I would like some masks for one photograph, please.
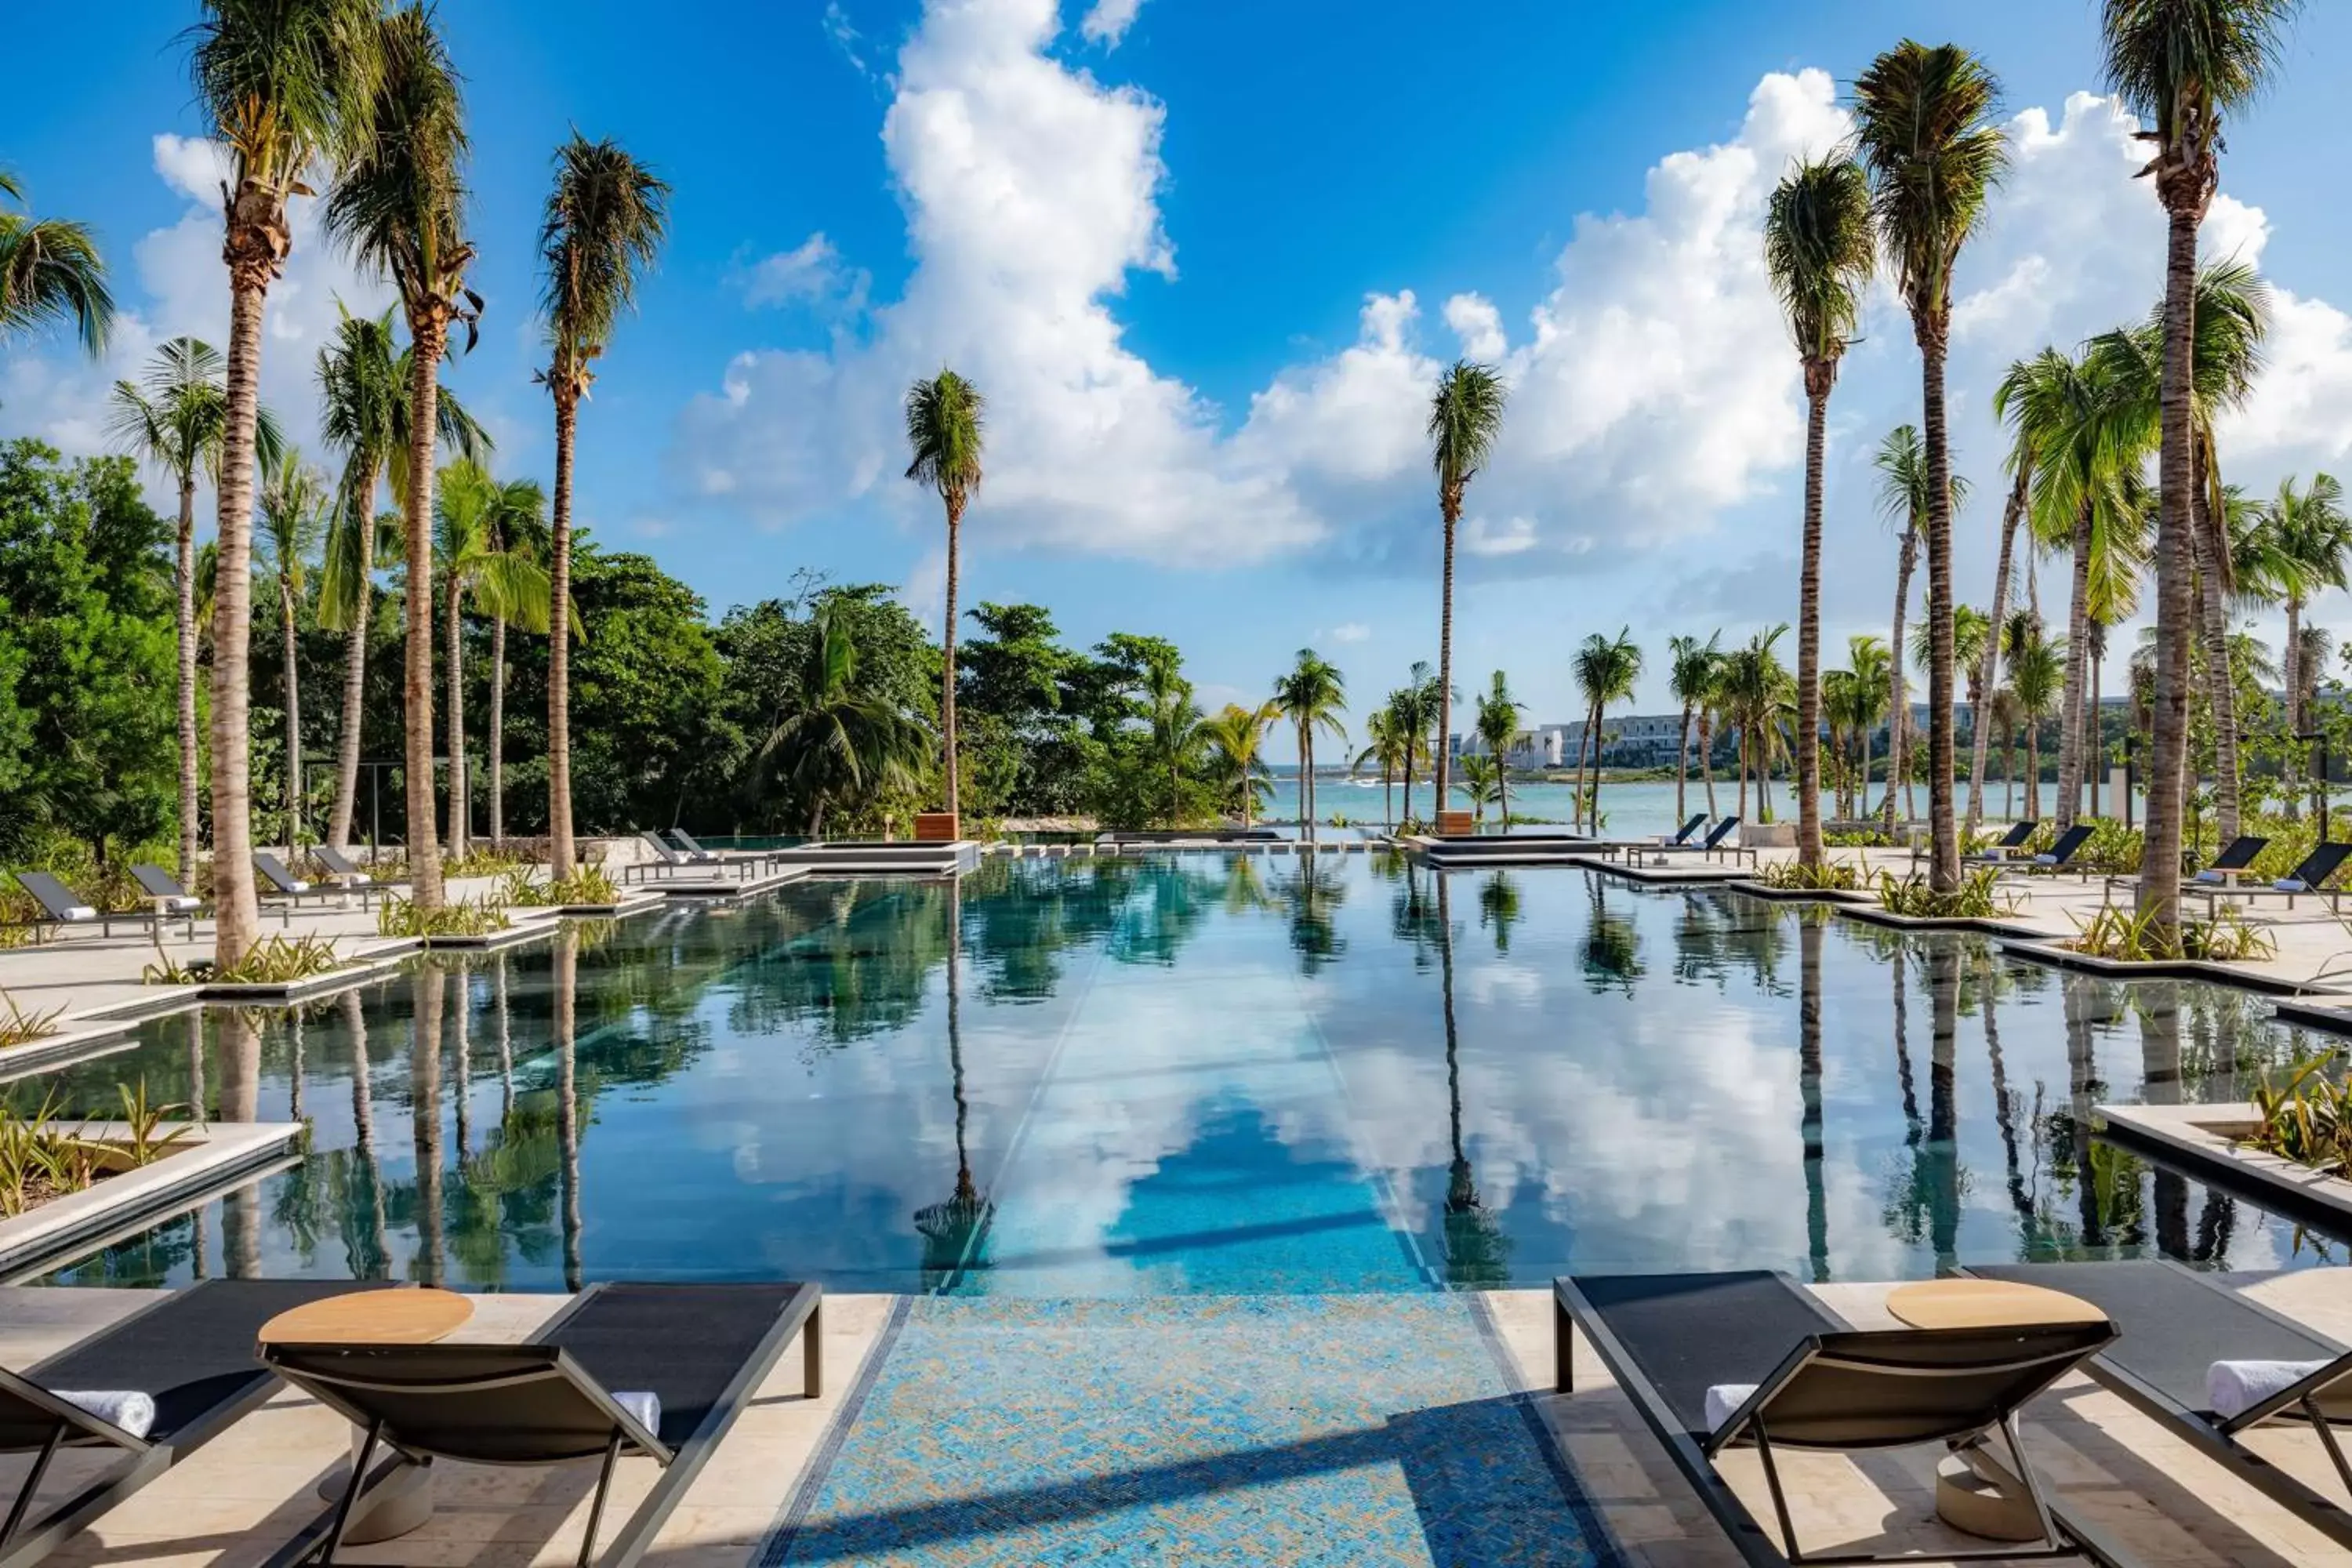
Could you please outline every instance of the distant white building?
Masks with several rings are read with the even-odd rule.
[[[1683,731],[1680,711],[1659,715],[1606,716],[1601,724],[1601,761],[1603,765],[1621,767],[1673,766]],[[1580,720],[1560,727],[1567,765],[1572,765],[1586,742],[1586,722]],[[1696,742],[1695,724],[1692,744]]]
[[[1518,732],[1505,756],[1508,766],[1524,770],[1561,767],[1566,751],[1566,725],[1541,725]],[[1465,736],[1458,734],[1449,737],[1449,752],[1453,756],[1484,755],[1487,749],[1482,737],[1473,733]]]

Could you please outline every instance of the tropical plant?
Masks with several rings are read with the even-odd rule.
[[[1447,794],[1453,692],[1451,668],[1455,539],[1466,486],[1490,458],[1501,427],[1508,392],[1498,373],[1488,365],[1461,358],[1442,374],[1433,396],[1426,427],[1437,480],[1443,531],[1440,658],[1436,681],[1435,800],[1441,812]]]
[[[1489,689],[1479,698],[1475,729],[1496,764],[1496,797],[1500,821],[1508,826],[1508,755],[1519,733],[1519,719],[1525,708],[1510,691],[1504,670],[1493,671]]]
[[[1995,416],[2011,427],[2011,441],[2004,461],[2011,481],[2004,508],[1989,622],[1996,627],[2007,623],[2013,549],[2018,529],[2024,519],[2035,474],[2042,426],[2026,416],[2030,389],[2071,367],[2071,361],[2053,347],[2032,359],[2012,362],[1994,393]],[[1969,800],[1962,838],[1973,842],[1981,820],[1991,722],[1981,710],[1974,714]],[[1979,650],[1979,667],[1973,689],[1998,702],[2001,689],[1998,678],[2004,638],[1991,635]]]
[[[1878,897],[1881,908],[1891,913],[1915,919],[1991,919],[2011,911],[2011,902],[2000,896],[1997,871],[1990,868],[1967,873],[1954,889],[1939,889],[1916,875],[1899,879],[1890,872],[1879,873]]]
[[[2341,1053],[2331,1050],[2295,1062],[2282,1077],[2266,1072],[2251,1094],[2258,1122],[2244,1141],[2247,1146],[2308,1167],[2324,1175],[2341,1175],[2352,1171],[2352,1083],[2327,1072]]]
[[[1869,174],[1876,227],[1921,353],[1923,458],[1927,480],[1927,620],[1934,630],[1928,684],[1929,799],[1932,884],[1946,892],[1958,888],[1960,869],[1954,812],[1954,668],[1952,656],[1952,490],[1943,382],[1952,310],[1952,274],[1959,251],[1975,229],[2007,160],[2004,138],[1992,119],[1998,84],[1979,59],[1957,45],[1927,46],[1906,40],[1873,61],[1853,85],[1854,143]]]
[[[70,325],[87,353],[96,356],[106,347],[115,308],[106,277],[106,268],[91,232],[83,225],[67,220],[33,218],[23,213],[0,210],[0,345],[58,325]],[[0,169],[0,196],[22,205],[26,195],[22,183],[5,169]]]
[[[1591,829],[1597,832],[1600,825],[1599,800],[1602,729],[1609,705],[1631,700],[1643,665],[1643,652],[1631,637],[1628,626],[1613,639],[1591,633],[1579,647],[1572,660],[1573,673],[1587,703],[1586,736],[1593,763],[1589,795],[1583,788],[1581,758],[1585,748],[1580,747],[1580,791]]]
[[[1740,778],[1739,816],[1747,813],[1747,783],[1751,768],[1758,778],[1760,818],[1770,820],[1769,778],[1775,762],[1786,756],[1785,723],[1794,713],[1793,680],[1777,658],[1776,644],[1790,628],[1783,623],[1754,635],[1747,645],[1726,655],[1717,690],[1726,713],[1738,731]]]
[[[578,865],[570,878],[539,880],[529,867],[509,872],[500,883],[496,901],[512,907],[608,907],[618,903],[624,892],[619,883],[600,865],[583,862]]]
[[[1267,728],[1280,714],[1276,704],[1269,701],[1254,710],[1230,702],[1217,714],[1202,722],[1211,749],[1209,768],[1219,793],[1222,809],[1239,809],[1244,828],[1252,827],[1257,808],[1270,791],[1268,769],[1258,752]]]
[[[114,447],[163,471],[174,486],[178,503],[175,562],[178,665],[179,818],[178,879],[184,886],[194,885],[200,837],[199,800],[201,753],[196,692],[199,646],[194,521],[195,492],[200,473],[218,483],[227,414],[224,360],[209,344],[191,337],[180,337],[161,345],[140,381],[118,380],[110,395],[109,436]],[[277,421],[268,409],[256,407],[255,447],[257,461],[266,468],[276,466],[284,442]]]
[[[162,1130],[175,1115],[185,1116],[191,1108],[184,1104],[154,1104],[151,1100],[146,1080],[143,1075],[135,1085],[117,1083],[127,1144],[121,1146],[130,1164],[136,1169],[152,1164],[192,1135],[194,1129],[185,1123],[165,1132]]]
[[[545,321],[551,363],[536,378],[550,390],[554,408],[556,444],[549,563],[551,604],[572,603],[572,517],[578,409],[594,381],[593,362],[606,351],[620,314],[633,307],[636,285],[667,238],[668,186],[612,140],[591,142],[576,131],[555,155],[555,181],[546,204],[540,237],[541,314]],[[549,823],[551,874],[559,879],[572,874],[574,860],[571,783],[569,632],[550,641],[548,675]],[[946,668],[950,685],[955,667],[950,658]]]
[[[356,961],[341,958],[332,939],[308,935],[298,937],[274,935],[254,944],[235,965],[202,964],[181,966],[165,956],[158,942],[156,963],[142,969],[142,983],[152,984],[284,985],[322,975],[349,966]]]
[[[1472,805],[1475,820],[1483,823],[1486,806],[1502,805],[1504,764],[1499,757],[1486,753],[1471,753],[1461,759],[1460,774],[1454,786]],[[1507,828],[1507,815],[1497,818]]]
[[[1718,628],[1702,646],[1695,636],[1680,635],[1669,638],[1668,675],[1670,693],[1680,708],[1681,716],[1677,747],[1675,814],[1677,822],[1687,820],[1685,795],[1693,718],[1705,712],[1719,669],[1721,632]],[[1702,768],[1706,775],[1708,815],[1714,815],[1711,762],[1707,754],[1709,737],[1703,729],[1700,737]]]
[[[2039,744],[2041,729],[2060,696],[2064,656],[2060,647],[2042,633],[2028,613],[2019,612],[2005,633],[2010,660],[2010,686],[2018,719],[2024,731],[2026,742],[2026,820],[2039,820],[2041,768]]]
[[[465,899],[431,907],[396,896],[387,896],[378,907],[377,931],[380,937],[420,939],[483,937],[510,929],[511,920],[501,907],[491,899]]]
[[[1770,889],[1786,891],[1853,891],[1860,889],[1862,868],[1854,862],[1826,861],[1811,867],[1799,862],[1779,862],[1759,868],[1754,879]]]
[[[45,1013],[26,1010],[4,989],[0,989],[0,1007],[5,1007],[5,1015],[0,1015],[0,1050],[51,1037],[61,1031],[58,1021],[66,1010],[63,1005]]]
[[[2283,655],[2286,729],[2297,736],[2309,727],[2301,700],[2304,673],[2300,665],[2302,612],[2311,598],[2325,588],[2346,589],[2352,563],[2352,516],[2346,515],[2341,484],[2324,471],[2300,489],[2292,477],[2282,479],[2275,498],[2263,512],[2261,526],[2270,554],[2270,574],[2284,608],[2286,632]]]
[[[2154,155],[2139,174],[2152,177],[2168,218],[2160,391],[2159,492],[2154,728],[2140,903],[2164,929],[2178,922],[2188,737],[2186,713],[2195,488],[2192,335],[2197,315],[2197,236],[2217,184],[2223,121],[2252,102],[2277,67],[2286,22],[2298,8],[2295,0],[2103,0],[2104,76],[2126,107],[2147,121]]]
[[[1318,731],[1345,742],[1346,730],[1339,716],[1346,711],[1344,676],[1338,668],[1311,648],[1300,648],[1290,670],[1276,678],[1270,707],[1276,714],[1288,720],[1294,728],[1298,753],[1298,819],[1303,827],[1316,821],[1316,788],[1314,777],[1314,741]]]
[[[289,448],[266,473],[258,499],[257,556],[269,567],[277,584],[281,626],[281,652],[285,705],[284,809],[286,839],[290,848],[301,837],[302,777],[300,761],[300,708],[298,657],[299,609],[306,592],[309,563],[323,539],[331,498],[323,475],[301,460],[299,453]]]
[[[1768,206],[1764,235],[1765,265],[1785,315],[1802,370],[1808,409],[1800,594],[1797,716],[1798,858],[1809,868],[1822,863],[1819,742],[1821,725],[1820,587],[1824,457],[1828,402],[1875,261],[1869,185],[1860,165],[1846,155],[1801,162],[1777,185]]]
[[[1427,760],[1431,753],[1431,731],[1441,711],[1438,679],[1425,661],[1415,661],[1409,668],[1407,684],[1390,694],[1389,712],[1402,745],[1403,822],[1413,823],[1413,765],[1416,760]]]
[[[958,741],[955,700],[957,680],[956,636],[960,572],[960,526],[965,508],[982,479],[984,400],[976,387],[951,370],[943,368],[936,377],[913,384],[905,401],[907,439],[912,455],[907,477],[936,491],[942,500],[947,526],[941,716],[946,811],[952,816],[960,811]]]
[[[499,754],[504,668],[504,632],[510,622],[531,633],[546,634],[551,625],[550,584],[547,571],[528,543],[544,511],[544,496],[534,480],[499,481],[479,463],[461,460],[442,469],[436,484],[435,557],[445,614],[446,710],[449,795],[446,850],[453,858],[470,851],[469,794],[465,752],[462,602],[470,597],[477,611],[493,620],[493,673],[489,743],[494,757]],[[500,784],[493,767],[493,816]]]
[[[1186,816],[1183,785],[1186,777],[1199,769],[1211,740],[1202,711],[1195,700],[1193,685],[1181,675],[1174,658],[1158,657],[1147,662],[1143,685],[1147,754],[1166,777],[1168,792],[1165,817],[1170,826],[1180,826]]]
[[[1394,826],[1393,780],[1397,773],[1407,763],[1408,741],[1391,703],[1375,710],[1365,719],[1367,746],[1354,757],[1350,766],[1358,769],[1369,763],[1380,768],[1383,791],[1383,826]]]
[[[921,725],[884,694],[859,681],[861,655],[854,637],[851,617],[836,600],[825,599],[812,613],[807,655],[789,700],[757,754],[761,772],[785,779],[808,812],[807,831],[812,838],[822,836],[824,814],[831,805],[869,800],[890,791],[912,788],[920,777],[929,738]]]
[[[1906,680],[1904,674],[1904,627],[1907,612],[1909,589],[1924,530],[1930,479],[1917,427],[1906,424],[1888,433],[1872,459],[1879,473],[1878,506],[1882,516],[1896,528],[1900,540],[1896,594],[1891,636],[1887,643],[1889,752],[1886,792],[1883,805],[1885,829],[1891,834],[1895,821],[1895,784],[1898,779],[1907,779],[1906,745],[1910,731]]]
[[[1847,667],[1852,679],[1845,691],[1850,706],[1844,718],[1860,751],[1855,768],[1857,816],[1866,816],[1872,737],[1878,724],[1891,721],[1888,707],[1890,655],[1883,640],[1866,633],[1849,637]],[[1894,775],[1890,771],[1888,787],[1893,788]]]
[[[310,191],[302,181],[321,163],[345,167],[373,135],[373,98],[383,73],[377,0],[207,0],[190,31],[192,75],[203,121],[232,164],[223,207],[231,310],[224,386],[226,406],[217,488],[218,588],[215,595],[211,729],[216,963],[234,969],[258,935],[258,907],[251,860],[248,687],[251,536],[264,302],[293,245],[287,203]]]

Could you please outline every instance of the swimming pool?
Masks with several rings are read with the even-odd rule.
[[[470,963],[443,958],[296,1013],[207,1010],[144,1026],[134,1048],[10,1087],[16,1101],[106,1111],[121,1080],[226,1120],[307,1119],[310,1151],[301,1165],[50,1273],[57,1281],[152,1285],[217,1273],[421,1279],[471,1289],[551,1289],[602,1278],[803,1277],[834,1289],[1036,1295],[1371,1290],[1541,1283],[1562,1270],[1787,1267],[1807,1279],[1887,1279],[2019,1256],[2165,1253],[2231,1268],[2294,1267],[2316,1256],[2289,1225],[2090,1137],[2085,1114],[2099,1100],[2242,1100],[2252,1073],[2312,1048],[2255,997],[2198,984],[2109,982],[2007,960],[1975,938],[1916,938],[1717,890],[1640,888],[1568,868],[1438,873],[1397,856],[1259,857],[1189,853],[1099,861],[991,861],[965,880],[800,883],[743,906],[676,907]]]

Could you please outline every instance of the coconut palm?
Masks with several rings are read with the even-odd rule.
[[[1858,738],[1861,753],[1857,768],[1858,815],[1867,816],[1867,785],[1870,774],[1871,737],[1878,725],[1890,720],[1889,701],[1893,692],[1888,673],[1892,660],[1885,642],[1872,635],[1859,634],[1849,637],[1848,668],[1853,678],[1850,697],[1853,706],[1848,719]],[[1891,795],[1895,777],[1890,771],[1888,787]]]
[[[1276,705],[1270,701],[1253,710],[1233,702],[1202,723],[1211,750],[1210,768],[1225,810],[1238,806],[1244,829],[1251,827],[1259,800],[1269,790],[1267,767],[1259,753],[1266,728],[1280,715]]]
[[[2042,726],[2062,696],[2065,657],[2057,644],[2042,635],[2030,616],[2020,616],[2009,628],[2010,686],[2026,737],[2026,816],[2030,821],[2041,818],[2039,742]]]
[[[163,471],[176,489],[178,503],[175,568],[178,671],[177,701],[179,752],[179,880],[192,887],[199,838],[198,793],[201,764],[196,695],[199,637],[197,610],[194,499],[199,472],[217,480],[227,417],[224,362],[216,351],[200,340],[183,336],[161,345],[140,381],[118,380],[110,395],[109,436],[114,447]],[[283,445],[278,425],[268,409],[257,407],[255,441],[257,458],[266,468],[276,464]]]
[[[1739,733],[1740,782],[1739,816],[1747,814],[1747,782],[1751,767],[1759,779],[1759,816],[1769,817],[1769,775],[1775,760],[1786,752],[1781,725],[1793,710],[1793,681],[1777,658],[1776,644],[1790,627],[1784,623],[1754,635],[1747,645],[1726,654],[1719,688],[1726,710]]]
[[[1990,624],[1985,613],[1964,602],[1954,606],[1952,628],[1956,667],[1965,684],[1972,724],[1976,721],[1983,694],[1979,683],[1984,647],[1990,635]],[[1912,628],[1912,658],[1924,666],[1931,655],[1931,627],[1923,623]]]
[[[498,481],[478,463],[461,459],[442,470],[436,482],[435,561],[445,614],[447,746],[449,790],[446,848],[453,857],[468,853],[470,836],[463,702],[462,602],[469,596],[479,613],[493,619],[499,644],[493,652],[503,681],[503,630],[510,622],[529,632],[547,634],[551,624],[551,587],[545,566],[523,541],[545,509],[544,495],[533,480]],[[493,748],[502,714],[494,711],[491,721]],[[492,780],[494,798],[501,781]]]
[[[1292,669],[1276,679],[1270,707],[1293,724],[1298,752],[1298,815],[1301,826],[1310,831],[1317,819],[1314,773],[1314,741],[1318,730],[1344,742],[1347,731],[1339,716],[1346,710],[1344,677],[1338,668],[1309,647],[1297,651]]]
[[[1519,720],[1525,707],[1509,690],[1505,672],[1498,670],[1492,673],[1490,689],[1479,698],[1475,729],[1496,763],[1496,795],[1500,821],[1507,829],[1509,824],[1507,787],[1508,755],[1519,731]]]
[[[301,836],[300,806],[303,796],[300,744],[300,709],[297,654],[299,607],[305,594],[309,562],[323,539],[332,495],[323,475],[289,448],[265,475],[258,500],[257,554],[276,578],[281,623],[285,720],[284,809],[286,839],[290,849]]]
[[[1881,516],[1895,527],[1900,537],[1896,596],[1888,651],[1889,715],[1890,741],[1887,791],[1883,808],[1886,831],[1892,834],[1895,817],[1894,791],[1896,780],[1908,778],[1906,749],[1910,729],[1903,653],[1909,588],[1927,529],[1933,483],[1925,446],[1916,427],[1906,424],[1895,428],[1884,438],[1872,461],[1880,475],[1877,501]],[[1950,480],[1956,498],[1964,498],[1968,489],[1965,479]]]
[[[1194,700],[1194,687],[1181,675],[1173,658],[1157,657],[1149,661],[1144,671],[1143,694],[1146,706],[1147,754],[1165,772],[1169,787],[1167,820],[1171,826],[1181,824],[1183,815],[1182,782],[1186,775],[1197,770],[1211,742],[1202,712]]]
[[[2262,513],[2262,526],[2270,556],[2270,575],[2284,608],[2286,630],[2284,653],[2286,726],[2292,735],[2304,731],[2306,717],[2300,699],[2305,674],[2300,663],[2302,611],[2314,595],[2328,587],[2346,588],[2352,562],[2352,520],[2344,510],[2342,486],[2324,471],[2300,489],[2292,477],[2282,479],[2275,498]]]
[[[211,728],[216,962],[234,966],[258,935],[258,915],[251,858],[248,684],[251,532],[265,297],[292,247],[288,202],[309,190],[302,182],[320,163],[345,163],[370,137],[381,57],[376,0],[207,0],[190,32],[192,77],[205,129],[226,150],[232,168],[225,196],[225,252],[231,293],[216,532],[220,586],[215,596]]]
[[[1429,735],[1440,711],[1437,679],[1425,661],[1415,661],[1408,671],[1408,682],[1389,696],[1389,710],[1402,744],[1403,820],[1413,822],[1413,764],[1416,759],[1428,757]]]
[[[578,408],[593,384],[593,362],[606,350],[620,315],[632,307],[640,276],[650,268],[667,233],[667,184],[610,140],[591,142],[576,132],[555,153],[555,183],[546,204],[540,237],[541,312],[546,323],[551,363],[536,378],[550,390],[554,407],[556,439],[550,566],[551,602],[571,604],[572,524]],[[574,852],[570,786],[569,636],[550,642],[548,689],[549,822],[551,874],[561,879],[572,874]]]
[[[1614,640],[1591,633],[1580,647],[1572,662],[1575,677],[1588,704],[1587,736],[1591,743],[1592,773],[1590,793],[1584,795],[1589,826],[1597,833],[1600,824],[1599,801],[1601,729],[1609,705],[1631,700],[1643,665],[1643,652],[1631,638],[1629,626]]]
[[[2074,360],[2053,346],[2030,358],[2012,362],[1995,391],[1994,413],[2011,429],[2011,447],[2004,459],[2011,482],[2004,510],[1990,618],[1994,626],[2005,625],[2011,611],[2007,597],[2014,542],[2020,523],[2025,520],[2037,480],[2064,418],[2069,392],[2077,374]],[[1979,726],[1972,750],[1970,801],[1963,837],[1973,841],[1980,819],[1988,735]],[[1991,637],[1984,644],[1979,689],[1999,692],[1999,663],[2006,637]]]
[[[2140,174],[2152,177],[2168,216],[2161,392],[2154,732],[2139,902],[2162,944],[2172,944],[2178,921],[2187,732],[2189,576],[2193,568],[2192,335],[2197,310],[2197,235],[2217,185],[2223,120],[2249,105],[2274,71],[2295,0],[2103,0],[2102,17],[2105,79],[2128,108],[2148,123],[2154,155]]]
[[[1365,721],[1367,746],[1354,757],[1350,766],[1358,769],[1369,763],[1380,768],[1383,791],[1383,825],[1393,826],[1395,820],[1392,784],[1396,773],[1406,763],[1407,739],[1392,706],[1383,706],[1371,712]]]
[[[1999,96],[1995,79],[1978,57],[1954,45],[1927,46],[1906,39],[1872,62],[1853,85],[1855,142],[1871,181],[1874,216],[1921,353],[1928,601],[1934,655],[1928,669],[1931,885],[1948,890],[1958,885],[1959,861],[1953,808],[1952,515],[1953,506],[1943,374],[1950,329],[1953,269],[1960,250],[1974,231],[2007,160],[2003,135],[1991,118]]]
[[[452,328],[462,325],[471,349],[482,302],[464,283],[476,252],[465,235],[468,142],[458,79],[433,12],[420,2],[395,8],[377,20],[382,73],[373,96],[372,133],[343,170],[326,204],[327,229],[352,250],[361,266],[392,280],[412,342],[405,519],[404,675],[406,838],[412,894],[420,910],[438,909],[444,898],[440,847],[434,822],[432,647],[432,531],[439,364],[449,351]]]
[[[1487,753],[1472,753],[1462,758],[1459,775],[1454,786],[1472,805],[1475,820],[1483,824],[1485,808],[1490,804],[1499,805],[1503,798],[1503,777],[1504,764],[1499,757]],[[1499,819],[1507,827],[1506,816]]]
[[[349,845],[359,770],[373,572],[404,553],[404,522],[401,513],[379,514],[374,508],[379,483],[388,479],[394,501],[404,508],[407,489],[413,350],[394,350],[392,308],[377,317],[358,316],[343,309],[334,336],[318,356],[321,436],[329,447],[343,454],[333,519],[328,533],[318,605],[319,626],[346,637],[344,683],[335,792],[326,842],[339,851]],[[438,446],[477,462],[487,460],[492,439],[446,387],[436,392]]]
[[[754,763],[763,775],[782,778],[807,810],[807,833],[813,839],[821,837],[825,811],[835,804],[868,800],[889,790],[912,787],[921,772],[929,739],[922,726],[884,697],[859,685],[859,656],[849,618],[836,615],[833,602],[823,601],[812,615],[807,653],[787,706],[758,752]]]
[[[1432,444],[1443,525],[1443,552],[1440,658],[1436,680],[1435,809],[1442,811],[1447,792],[1452,691],[1451,662],[1455,537],[1466,486],[1490,458],[1501,426],[1507,390],[1495,368],[1465,359],[1457,361],[1442,374],[1432,399],[1426,431]]]
[[[1685,798],[1690,743],[1694,716],[1703,714],[1719,667],[1721,630],[1717,629],[1702,646],[1693,635],[1669,637],[1669,690],[1682,710],[1678,742],[1675,816],[1678,823],[1687,819]],[[1711,765],[1707,753],[1708,737],[1703,727],[1700,737],[1702,767],[1706,771],[1708,812],[1714,814]]]
[[[906,477],[937,491],[946,510],[947,534],[941,713],[946,811],[952,816],[960,812],[958,742],[955,698],[957,679],[956,635],[960,571],[960,525],[971,496],[982,481],[984,401],[977,388],[953,371],[943,368],[935,378],[913,384],[905,399],[906,431],[912,457]]]
[[[1797,736],[1798,857],[1801,865],[1819,866],[1823,857],[1820,808],[1819,730],[1821,725],[1820,574],[1827,406],[1875,260],[1869,186],[1859,163],[1843,155],[1801,163],[1777,185],[1768,207],[1764,237],[1765,265],[1787,319],[1803,373],[1808,413],[1800,597]]]
[[[115,307],[106,279],[106,268],[91,232],[84,225],[66,220],[33,218],[24,213],[0,210],[0,346],[58,325],[70,325],[85,350],[95,357],[106,347]],[[0,197],[21,205],[25,199],[24,186],[9,171],[0,168]]]

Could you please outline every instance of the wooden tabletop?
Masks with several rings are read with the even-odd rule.
[[[1897,1287],[1887,1295],[1885,1308],[1901,1321],[1920,1329],[1989,1328],[2036,1324],[2104,1321],[2105,1314],[2082,1300],[2042,1287],[2004,1281],[1957,1279],[1919,1282]]]
[[[257,1337],[264,1342],[420,1344],[436,1342],[467,1322],[474,1310],[468,1297],[442,1289],[404,1288],[351,1292],[329,1297],[282,1312],[263,1326]]]

